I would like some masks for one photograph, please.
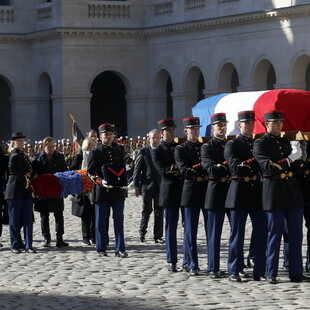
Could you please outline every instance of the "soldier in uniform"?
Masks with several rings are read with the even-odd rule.
[[[32,246],[33,238],[33,203],[30,179],[32,171],[32,166],[30,160],[27,155],[23,152],[25,143],[25,135],[21,132],[12,133],[13,149],[8,163],[9,175],[8,182],[6,187],[5,196],[9,210],[9,220],[11,243],[11,249],[12,253],[19,254],[24,247],[26,253],[36,253]],[[23,245],[20,232],[23,226],[25,241],[25,245]]]
[[[156,148],[151,150],[151,154],[154,165],[161,177],[159,205],[164,208],[166,240],[166,245],[167,261],[169,265],[168,270],[172,272],[177,272],[177,228],[179,216],[183,183],[183,179],[176,164],[174,157],[174,152],[177,145],[174,141],[175,133],[175,126],[173,118],[169,118],[157,122],[163,139],[160,145]],[[183,265],[188,264],[184,254]]]
[[[220,246],[222,230],[225,214],[225,208],[226,196],[230,185],[231,177],[227,162],[224,157],[224,148],[227,141],[226,136],[227,126],[226,113],[218,113],[211,116],[212,129],[214,136],[209,142],[202,145],[201,150],[202,165],[208,172],[209,179],[204,207],[207,209],[208,217],[207,225],[208,243],[208,263],[207,272],[211,279],[215,279],[221,277],[220,268]]]
[[[91,200],[95,202],[96,249],[100,257],[107,257],[108,231],[109,227],[110,207],[113,211],[113,215],[115,236],[115,256],[125,258],[129,256],[125,250],[124,233],[124,203],[127,191],[122,188],[127,180],[124,156],[124,149],[113,143],[115,136],[115,129],[113,124],[106,123],[99,126],[100,137],[102,144],[90,152],[88,158],[88,174],[95,184]]]
[[[151,150],[160,144],[160,133],[158,129],[154,129],[149,132],[149,138],[150,144],[141,148],[136,156],[133,175],[134,194],[138,197],[142,193],[143,200],[142,209],[142,215],[139,232],[141,242],[145,242],[145,237],[150,216],[153,210],[152,203],[153,201],[154,211],[154,224],[153,235],[155,243],[165,243],[163,236],[163,208],[159,206],[160,175],[155,168],[151,156]]]
[[[244,111],[238,113],[238,124],[241,134],[232,140],[227,142],[224,152],[224,156],[227,161],[233,179],[228,191],[225,207],[229,209],[231,230],[230,235],[230,242],[228,260],[228,273],[230,281],[241,282],[240,272],[242,272],[244,264],[243,253],[243,249],[247,216],[250,215],[253,230],[252,235],[253,244],[252,245],[255,256],[255,263],[253,271],[253,276],[255,281],[264,280],[265,272],[267,229],[267,220],[265,212],[262,209],[261,201],[262,189],[262,185],[260,181],[260,168],[253,156],[253,139],[252,135],[254,127],[255,115],[254,111]]]
[[[4,151],[1,145],[0,148],[0,238],[2,235],[3,223],[8,224],[7,222],[8,216],[8,212],[4,198],[4,194],[6,182],[6,177],[8,166],[8,162],[9,158]],[[0,248],[4,246],[0,243]]]
[[[287,229],[289,248],[289,276],[291,282],[301,282],[303,279],[302,254],[302,233],[303,207],[304,203],[301,191],[299,187],[291,166],[292,162],[300,158],[302,153],[299,142],[295,141],[290,142],[280,137],[281,132],[283,125],[283,115],[282,111],[273,110],[264,114],[264,118],[267,132],[264,136],[254,142],[253,150],[253,154],[260,166],[263,177],[263,188],[262,203],[267,215],[268,227],[266,274],[267,281],[272,284],[276,284],[278,271],[280,246],[285,224],[287,225]]]
[[[186,252],[188,256],[188,267],[190,276],[194,276],[198,275],[199,266],[198,262],[197,245],[197,236],[200,210],[202,210],[205,226],[204,226],[206,234],[207,212],[204,208],[204,203],[207,186],[207,172],[202,168],[200,151],[202,143],[198,141],[200,122],[199,117],[188,118],[183,119],[184,131],[188,139],[182,145],[178,145],[175,150],[175,157],[176,163],[184,179],[184,183],[182,193],[181,205],[184,209],[185,239]]]

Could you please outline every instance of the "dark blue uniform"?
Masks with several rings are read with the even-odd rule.
[[[25,240],[25,249],[32,249],[33,233],[33,204],[32,193],[29,186],[30,184],[29,180],[32,170],[31,162],[26,154],[22,151],[16,148],[12,152],[8,163],[9,175],[8,182],[6,187],[5,196],[9,209],[9,219],[11,242],[11,249],[18,252],[23,246],[20,234],[21,227],[23,227]]]
[[[199,270],[197,248],[197,236],[200,210],[202,210],[205,226],[204,225],[206,236],[207,234],[207,212],[204,208],[204,203],[207,186],[207,172],[202,168],[200,151],[202,143],[198,142],[194,143],[187,140],[183,144],[176,147],[175,152],[175,157],[176,163],[184,179],[184,183],[182,193],[181,205],[184,209],[185,237],[186,252],[188,256],[188,268],[194,270]]]
[[[287,225],[289,248],[289,276],[292,280],[299,279],[302,275],[302,256],[301,252],[302,240],[302,227],[303,207],[304,203],[301,191],[299,187],[295,176],[286,159],[291,154],[292,150],[289,141],[266,132],[264,136],[254,142],[253,150],[253,154],[260,166],[263,177],[263,190],[262,199],[263,209],[266,211],[268,222],[267,258],[266,267],[266,275],[269,277],[276,277],[278,272],[279,257],[280,245],[285,223]]]
[[[151,149],[151,154],[154,165],[156,169],[161,176],[160,192],[159,199],[159,205],[164,208],[165,214],[166,248],[167,258],[167,262],[175,264],[177,263],[177,228],[181,203],[181,196],[183,185],[183,179],[176,165],[174,157],[174,150],[177,145],[174,141],[170,143],[163,141],[156,149]],[[183,260],[183,264],[187,263],[186,259],[184,254]]]
[[[208,213],[208,220],[207,224],[208,236],[208,265],[207,272],[219,272],[220,264],[220,247],[221,237],[225,213],[225,205],[227,192],[230,184],[231,179],[230,172],[224,157],[224,148],[227,140],[223,140],[213,137],[209,142],[202,145],[201,150],[201,155],[203,167],[207,170],[209,179],[205,201],[205,205],[204,206]]]
[[[228,191],[226,201],[225,207],[230,210],[230,223],[231,227],[230,238],[230,243],[228,261],[228,271],[229,275],[239,276],[239,272],[243,270],[244,263],[243,250],[246,220],[249,214],[252,222],[253,250],[255,254],[255,263],[253,273],[254,279],[258,280],[265,275],[266,248],[267,234],[267,220],[265,212],[262,209],[261,197],[262,193],[262,185],[260,179],[260,169],[258,164],[253,157],[253,139],[240,134],[239,136],[228,142],[225,147],[224,156],[227,161],[233,178]]]
[[[96,249],[99,253],[107,250],[110,210],[112,206],[113,213],[115,237],[115,253],[124,252],[125,250],[124,235],[124,229],[123,225],[124,219],[124,203],[126,195],[126,191],[120,187],[108,188],[96,184],[92,194],[92,199],[95,203],[96,227]],[[103,179],[103,166],[107,164],[121,165],[125,165],[123,148],[113,144],[111,146],[101,145],[89,153],[88,162],[88,173],[94,182],[98,178]]]

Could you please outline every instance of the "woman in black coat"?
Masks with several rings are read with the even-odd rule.
[[[83,245],[88,245],[95,244],[95,209],[93,204],[90,199],[92,193],[86,192],[88,193],[82,193],[72,196],[72,215],[76,216],[81,217]],[[97,145],[97,141],[90,137],[88,137],[83,140],[82,148],[76,155],[70,167],[70,170],[87,169],[87,161],[89,152],[94,149]]]
[[[23,152],[24,146],[24,140],[25,136],[22,132],[12,133],[13,148],[8,165],[9,173],[8,182],[6,187],[5,196],[9,209],[9,213],[10,221],[9,219],[11,243],[11,251],[16,254],[21,253],[21,249],[25,248],[25,252],[30,253],[37,253],[32,247],[33,237],[33,203],[30,179],[32,168],[31,163],[27,155]],[[23,245],[20,234],[20,231],[23,226],[25,241],[25,245]]]

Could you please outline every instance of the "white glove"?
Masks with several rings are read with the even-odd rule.
[[[302,151],[300,146],[300,142],[298,141],[292,141],[290,142],[292,149],[292,153],[287,157],[293,162],[298,159],[302,156]]]
[[[302,160],[306,161],[307,157],[307,143],[306,141],[302,141],[300,144],[302,152],[302,157],[301,155]]]

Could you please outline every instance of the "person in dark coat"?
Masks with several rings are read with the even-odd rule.
[[[204,218],[204,228],[207,237],[207,212],[204,208],[204,203],[207,186],[207,172],[202,168],[200,151],[202,143],[198,141],[199,133],[200,121],[198,117],[189,118],[183,119],[184,131],[188,139],[182,145],[178,145],[175,150],[175,157],[176,163],[184,179],[184,183],[182,192],[181,205],[184,209],[185,237],[186,242],[185,244],[188,257],[188,267],[190,276],[197,276],[199,269],[197,247],[197,238],[199,218],[200,211],[202,211]]]
[[[100,257],[107,256],[108,233],[109,227],[110,207],[113,211],[115,239],[115,256],[123,258],[129,257],[125,249],[124,234],[124,204],[127,192],[124,188],[127,184],[127,179],[125,166],[124,149],[112,143],[115,137],[115,129],[113,124],[106,123],[99,126],[100,137],[102,144],[89,153],[87,168],[88,174],[95,184],[91,200],[95,202],[96,241],[96,249]]]
[[[228,259],[228,273],[230,281],[241,282],[240,274],[243,270],[244,262],[243,249],[247,216],[250,216],[252,224],[252,245],[255,256],[255,263],[253,271],[253,276],[255,281],[265,280],[267,228],[267,220],[266,215],[262,208],[261,195],[262,197],[262,184],[260,180],[260,168],[253,156],[253,144],[254,140],[252,135],[254,127],[255,115],[254,111],[243,111],[238,113],[238,124],[241,134],[232,140],[227,142],[224,152],[224,156],[227,161],[233,179],[228,190],[225,207],[230,211],[230,221],[231,229],[229,241],[230,241]]]
[[[8,224],[8,211],[5,199],[4,198],[5,187],[7,178],[7,173],[8,167],[9,155],[8,157],[1,146],[0,149],[0,237],[2,236],[3,224]],[[4,246],[0,243],[0,248]]]
[[[61,197],[57,197],[53,198],[44,198],[46,199],[36,198],[34,202],[35,211],[40,212],[41,224],[41,229],[44,240],[42,244],[43,247],[51,247],[51,237],[49,221],[49,215],[51,211],[54,214],[56,235],[56,247],[60,248],[69,246],[68,243],[63,241],[64,227],[64,218],[63,214],[64,208],[64,199]],[[33,173],[34,176],[39,176],[43,174],[53,174],[57,172],[63,172],[67,170],[67,168],[64,155],[55,150],[55,140],[51,137],[46,137],[43,141],[43,150],[32,157]]]
[[[95,239],[95,207],[91,200],[91,191],[86,193],[80,193],[72,196],[72,214],[81,218],[83,245],[90,245],[96,243]],[[69,169],[72,170],[87,169],[87,164],[88,158],[90,151],[94,149],[97,145],[96,139],[90,137],[86,137],[83,141],[81,150],[77,152],[77,153]]]
[[[224,148],[227,141],[226,136],[227,126],[226,113],[218,113],[211,116],[212,129],[214,136],[210,141],[202,145],[201,150],[202,165],[208,172],[209,179],[205,201],[205,208],[207,209],[208,217],[207,227],[208,239],[208,264],[207,271],[210,278],[213,279],[221,277],[220,266],[220,247],[223,224],[226,211],[225,210],[225,206],[226,198],[229,187],[231,181],[231,177],[227,162],[224,157]]]
[[[267,281],[272,284],[276,284],[278,271],[280,246],[285,224],[287,225],[287,234],[289,246],[289,273],[290,281],[295,282],[299,282],[303,281],[302,251],[302,232],[303,210],[304,201],[295,176],[292,170],[292,163],[301,157],[302,152],[298,141],[291,141],[291,143],[280,136],[283,125],[283,112],[274,110],[264,114],[265,125],[267,129],[267,133],[259,139],[254,142],[253,150],[253,154],[260,166],[263,177],[263,186],[262,203],[267,215],[268,227],[266,274]]]
[[[21,132],[12,133],[13,149],[9,161],[8,167],[9,173],[8,181],[5,192],[5,198],[7,202],[9,210],[9,220],[11,243],[11,249],[12,253],[19,254],[24,247],[26,253],[36,253],[32,246],[33,238],[33,203],[31,185],[30,179],[32,171],[31,163],[27,155],[23,152],[25,141],[25,135]],[[21,235],[20,233],[22,226],[24,232],[25,244],[22,243]]]
[[[175,133],[175,124],[173,118],[169,118],[157,122],[162,136],[162,143],[156,148],[151,150],[151,154],[154,165],[161,177],[159,201],[159,205],[164,208],[165,224],[166,254],[167,254],[168,270],[172,272],[177,272],[177,229],[179,217],[179,213],[181,208],[181,197],[183,185],[183,179],[177,166],[175,161],[174,154],[175,148],[178,144],[174,141]],[[187,269],[187,262],[186,255],[183,255],[183,266]]]
[[[153,236],[155,243],[165,243],[163,236],[163,208],[159,206],[159,198],[160,176],[154,166],[151,156],[151,150],[160,144],[160,132],[156,129],[154,129],[149,132],[148,138],[150,143],[146,146],[141,148],[136,156],[133,175],[133,181],[134,193],[137,198],[142,193],[143,202],[142,207],[142,216],[140,224],[139,234],[141,242],[144,242],[150,216],[153,210],[152,205],[152,201],[154,208],[154,223]]]

